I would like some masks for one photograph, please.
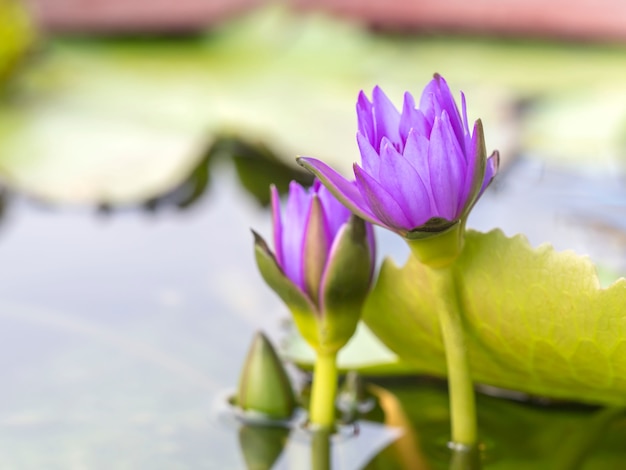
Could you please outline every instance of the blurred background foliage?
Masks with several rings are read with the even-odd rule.
[[[6,80],[19,61],[33,44],[35,37],[34,28],[32,21],[23,4],[18,0],[0,0],[0,83]]]
[[[375,32],[360,23],[336,19],[323,14],[295,12],[284,5],[269,5],[212,26],[207,32],[181,36],[121,36],[57,35],[40,37],[38,54],[16,73],[0,104],[0,171],[8,185],[47,201],[70,203],[127,204],[150,200],[180,184],[197,168],[220,136],[243,139],[245,146],[258,147],[258,154],[291,166],[297,153],[329,160],[346,172],[358,156],[355,143],[354,101],[359,90],[381,85],[398,105],[406,88],[416,93],[435,71],[445,76],[454,90],[463,90],[468,96],[470,119],[484,119],[488,149],[500,148],[505,166],[521,154],[538,156],[547,161],[571,167],[622,168],[626,122],[626,48],[620,44],[569,43],[526,38]],[[1,54],[12,63],[32,40],[32,31],[16,3],[4,1],[3,5],[20,21],[0,15],[1,29],[19,40],[0,43]]]

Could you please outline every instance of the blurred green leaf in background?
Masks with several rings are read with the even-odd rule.
[[[414,92],[437,71],[446,77],[455,92],[463,89],[476,115],[484,121],[488,149],[499,149],[505,161],[521,151],[572,166],[620,164],[626,124],[626,48],[621,45],[583,45],[534,40],[452,36],[378,34],[360,25],[318,14],[302,14],[274,4],[215,27],[203,35],[183,38],[123,38],[49,37],[41,53],[17,79],[9,102],[0,103],[0,166],[3,178],[13,186],[50,202],[123,204],[151,199],[181,183],[203,159],[217,135],[237,136],[266,146],[291,165],[296,154],[323,158],[347,172],[358,156],[354,107],[358,92],[380,84],[398,106],[406,89]],[[18,20],[5,24],[5,30],[17,32]],[[15,9],[15,3],[0,3]]]
[[[35,40],[35,33],[30,19],[26,10],[19,0],[0,0],[0,91],[3,83],[7,78]]]

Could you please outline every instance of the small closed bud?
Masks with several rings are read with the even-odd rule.
[[[288,419],[292,415],[296,405],[295,395],[290,381],[284,367],[273,346],[263,333],[259,332],[255,335],[248,353],[240,378],[236,400],[236,404],[243,410],[262,414],[272,419]]]

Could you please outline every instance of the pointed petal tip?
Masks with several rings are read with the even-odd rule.
[[[318,159],[310,157],[306,157],[300,156],[296,160],[299,165],[304,168],[311,173],[323,184],[326,179],[326,175],[335,171],[325,163]],[[336,173],[342,178],[344,177]]]
[[[375,107],[378,102],[378,106],[385,104],[389,104],[393,105],[391,101],[383,90],[379,85],[377,85],[373,88],[372,93],[372,100]]]
[[[433,75],[433,81],[436,82],[437,87],[439,88],[443,85],[444,88],[448,88],[447,83],[446,81],[441,74],[440,74],[436,72]]]
[[[250,228],[251,232],[253,236],[253,240],[254,244],[255,247],[261,249],[261,250],[269,255],[273,256],[273,255],[267,243],[263,237],[257,232],[254,229]]]
[[[405,91],[405,92],[403,96],[403,104],[407,107],[415,108],[415,100],[413,96],[409,91]]]
[[[493,161],[492,166],[493,164],[494,170],[494,175],[495,173],[499,169],[500,161],[500,154],[498,150],[494,150],[488,159]]]
[[[301,156],[297,156],[296,159],[296,163],[306,169],[310,171],[309,167],[311,166],[311,161],[315,161],[316,159],[309,157]]]
[[[494,150],[488,159],[488,162],[490,166],[491,176],[491,181],[496,176],[499,170],[500,162],[500,154],[498,150]]]
[[[482,122],[483,121],[479,118],[474,122],[474,126],[473,131],[475,132],[479,132],[482,134],[484,134],[484,130]]]
[[[265,343],[269,343],[269,340],[262,330],[256,330],[256,332],[254,333],[252,342],[261,341]]]
[[[274,184],[270,184],[270,199],[273,215],[275,218],[278,214],[279,216],[280,200],[280,194],[277,188]]]
[[[250,228],[250,230],[253,236],[255,245],[256,244],[258,244],[263,241],[263,239],[254,229]]]

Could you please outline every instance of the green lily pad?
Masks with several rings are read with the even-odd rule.
[[[626,404],[626,279],[619,279],[606,289],[601,287],[594,266],[589,259],[569,251],[557,252],[548,244],[533,250],[523,236],[508,238],[497,230],[485,234],[471,231],[467,233],[466,246],[455,266],[462,319],[465,327],[470,364],[475,381],[491,385],[554,398],[622,405]],[[401,269],[388,260],[384,263],[377,283],[364,307],[364,321],[388,348],[423,373],[445,375],[446,369],[437,313],[434,309],[436,292],[432,291],[429,270],[412,258]]]

